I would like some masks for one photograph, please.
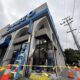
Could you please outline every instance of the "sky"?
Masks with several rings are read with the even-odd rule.
[[[80,32],[79,34],[80,30],[80,0],[0,0],[0,29],[1,29],[7,25],[8,24],[10,24],[14,22],[27,14],[31,11],[38,7],[44,3],[47,2],[48,7],[52,16],[56,29],[59,37],[60,43],[63,49],[70,48],[77,49],[76,45],[75,44],[71,33],[67,33],[68,30],[69,32],[69,27],[67,26],[60,25],[61,22],[62,24],[62,19],[69,16],[73,17],[73,23],[71,25],[72,29],[76,29],[78,30],[74,31],[76,38],[79,44],[80,44]]]

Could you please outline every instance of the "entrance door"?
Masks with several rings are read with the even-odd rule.
[[[1,48],[0,49],[0,65],[6,52],[7,48],[3,48],[5,47]]]
[[[10,63],[13,64],[14,64],[14,63],[18,56],[20,52],[21,48],[21,45],[23,44],[16,44],[15,46],[14,44],[14,49],[12,57]]]
[[[10,64],[14,64],[14,63],[18,56],[19,52],[19,50],[14,50],[12,58],[10,62]]]

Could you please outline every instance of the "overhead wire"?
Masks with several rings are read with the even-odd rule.
[[[73,5],[72,17],[73,18],[74,18],[75,6],[76,8],[75,3],[76,5],[76,0],[74,0]],[[79,33],[80,27],[79,28],[76,34],[76,38],[77,38]],[[74,44],[75,46],[75,43]]]
[[[64,1],[64,16],[66,16],[66,5],[65,0]]]
[[[76,0],[73,0],[73,4],[72,15],[72,19],[74,17],[75,9]],[[66,4],[65,0],[64,1],[64,14],[66,16],[67,11],[66,10],[68,9],[65,9],[66,8]],[[67,39],[67,33],[66,35],[66,39]],[[66,45],[67,47],[67,42]],[[66,41],[67,41],[68,40],[66,40]]]
[[[78,36],[80,30],[80,26],[77,32],[76,37]],[[80,20],[80,17],[79,18]]]
[[[67,13],[66,9],[67,11],[66,6],[66,0],[64,0],[64,17],[66,17],[66,11]],[[67,44],[67,39],[68,41],[67,34],[67,33],[66,34],[66,49],[68,45]],[[68,32],[67,31],[69,30],[65,31]]]
[[[73,5],[72,14],[72,18],[74,18],[75,9],[76,5],[75,7],[76,3],[76,0],[73,0]],[[75,42],[74,44],[74,49],[75,47]],[[77,34],[78,34],[78,33],[77,32]],[[76,37],[77,39],[77,36]]]
[[[72,19],[74,17],[75,7],[76,0],[74,0],[73,2],[73,6],[72,15]]]

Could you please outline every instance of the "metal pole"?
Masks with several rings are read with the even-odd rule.
[[[71,31],[73,37],[76,45],[79,51],[80,51],[80,47],[78,42],[76,38],[74,33],[73,32],[71,27],[69,23],[68,24],[68,25]]]
[[[70,30],[69,32],[71,32],[75,43],[79,51],[80,51],[80,46],[74,33],[73,34],[74,29],[73,31],[70,24],[74,21],[71,20],[73,19],[69,17],[71,16],[68,17],[61,20],[64,20],[62,24],[61,22],[61,25],[66,24],[64,26],[68,25]]]

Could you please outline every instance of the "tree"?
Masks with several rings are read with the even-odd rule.
[[[67,64],[72,64],[73,62],[77,64],[78,62],[79,59],[80,61],[80,52],[78,50],[74,50],[70,48],[69,49],[65,49],[64,54],[66,61]]]

